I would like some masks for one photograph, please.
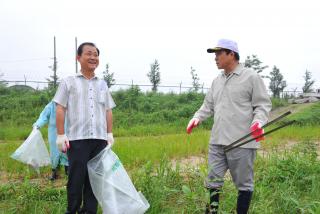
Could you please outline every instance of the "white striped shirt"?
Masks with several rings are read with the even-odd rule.
[[[68,77],[62,80],[53,99],[54,102],[61,105],[66,108],[66,117],[68,126],[66,130],[66,134],[70,140],[91,139],[100,139],[107,140],[106,131],[107,133],[106,111],[112,109],[115,105],[105,81],[94,77],[90,79],[86,79],[81,73],[77,75]]]

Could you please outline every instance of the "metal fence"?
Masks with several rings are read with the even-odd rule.
[[[6,84],[8,87],[21,86],[27,86],[32,88],[36,90],[41,90],[47,88],[50,82],[46,81],[24,80],[17,80],[11,81],[1,80],[0,83]],[[157,86],[158,92],[169,93],[169,92],[176,93],[181,93],[191,91],[189,90],[194,90],[194,87],[189,85],[184,85],[181,83],[178,85],[159,85]],[[111,86],[110,89],[111,91],[115,91],[123,89],[123,90],[128,89],[133,86],[138,86],[142,92],[152,91],[152,85],[150,84],[137,84],[132,81],[131,83],[117,83]],[[206,93],[209,88],[203,86],[205,85],[203,84],[199,87],[197,91],[200,93]]]
[[[5,84],[9,87],[20,86],[27,86],[32,88],[36,90],[41,90],[47,88],[50,82],[46,81],[26,80],[18,80],[12,81],[0,80],[0,83]],[[167,93],[176,93],[178,94],[191,91],[194,91],[194,87],[189,85],[184,85],[181,83],[178,85],[158,85],[158,92]],[[112,91],[117,91],[123,89],[123,90],[128,89],[133,86],[137,86],[139,87],[141,91],[145,92],[152,91],[152,85],[150,84],[136,84],[132,81],[131,83],[118,83],[111,86],[110,89]],[[284,91],[280,93],[280,97],[283,98],[292,98],[299,97],[302,93],[302,91],[295,90],[295,91],[291,90],[293,91]],[[209,88],[210,87],[205,87],[203,83],[198,89],[197,92],[200,93],[206,93]],[[268,93],[271,97],[272,93],[269,89],[268,89]]]

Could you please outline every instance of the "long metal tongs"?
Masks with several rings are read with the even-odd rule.
[[[237,140],[232,143],[231,144],[224,147],[224,151],[227,152],[233,149],[241,146],[252,141],[253,140],[260,138],[269,134],[282,128],[292,124],[297,121],[294,120],[292,121],[290,121],[283,124],[262,134],[254,138],[251,138],[243,142],[240,142],[252,135],[252,132],[251,132]],[[262,126],[261,128],[265,128],[278,121],[290,114],[291,114],[291,111],[289,111],[283,114],[271,121]]]

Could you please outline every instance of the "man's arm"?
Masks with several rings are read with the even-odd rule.
[[[107,130],[107,140],[108,144],[112,146],[114,144],[114,140],[112,132],[112,124],[113,122],[112,111],[113,110],[110,109],[106,110],[106,116],[107,128],[106,132]]]
[[[214,105],[213,94],[214,82],[213,82],[210,89],[209,90],[206,95],[204,101],[202,105],[195,114],[193,118],[197,118],[201,122],[214,115]]]
[[[53,102],[55,102],[56,112],[56,120],[57,134],[57,138],[56,143],[60,151],[65,152],[70,148],[69,141],[68,137],[65,135],[64,128],[65,116],[66,108],[68,100],[69,93],[66,81],[64,80],[63,79],[60,83],[55,95],[53,99]]]
[[[115,107],[115,104],[108,89],[107,84],[106,86],[106,92],[107,90],[106,97],[106,117],[107,131],[106,129],[107,135],[107,140],[108,144],[112,146],[114,144],[114,140],[112,132],[113,121],[112,108]],[[105,81],[104,83],[106,84]]]
[[[62,135],[65,134],[64,131],[65,112],[65,108],[61,105],[60,104],[56,104],[56,121],[57,133],[58,135]]]
[[[112,129],[113,119],[112,110],[110,109],[108,110],[107,111],[106,117],[107,127],[107,133],[112,133]]]
[[[52,103],[50,101],[50,103],[46,105],[42,112],[40,113],[39,117],[35,123],[34,122],[33,127],[36,126],[37,128],[41,128],[42,127],[49,122],[49,120],[51,112]]]
[[[213,94],[212,96],[213,90],[213,82],[210,89],[209,90],[206,95],[204,101],[202,105],[194,115],[192,119],[189,122],[186,130],[189,135],[191,133],[193,128],[198,126],[200,122],[204,121],[205,120],[209,117],[213,115],[214,115],[214,107]]]
[[[259,75],[256,75],[253,81],[253,82],[252,105],[254,110],[253,113],[253,119],[252,124],[259,122],[263,125],[267,123],[269,115],[270,110],[271,112],[272,104],[270,98],[267,92],[266,88],[262,79]]]
[[[56,103],[56,120],[57,134],[57,138],[56,143],[58,147],[59,150],[65,153],[70,147],[69,140],[65,134],[64,131],[65,110],[65,108],[61,105]]]

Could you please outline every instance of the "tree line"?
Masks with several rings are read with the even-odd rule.
[[[262,75],[261,74],[262,78],[266,78],[270,80],[268,87],[272,93],[272,96],[279,98],[281,94],[287,86],[287,83],[283,76],[278,67],[274,65],[272,69],[269,73],[269,75]],[[150,69],[147,74],[147,76],[152,86],[152,91],[157,93],[158,87],[161,82],[160,65],[156,58],[150,65]],[[263,63],[258,57],[258,56],[253,54],[245,59],[244,66],[252,69],[258,73],[261,73],[270,67],[267,65],[263,65]],[[313,92],[313,86],[315,82],[310,71],[306,70],[304,73],[303,78],[304,84],[301,90],[304,93],[308,93]],[[109,64],[107,63],[103,72],[103,78],[107,83],[110,88],[117,83],[114,77],[114,73],[110,71]],[[200,80],[195,68],[191,66],[190,71],[192,82],[192,86],[191,91],[198,92],[201,87]],[[55,75],[46,79],[49,83],[48,87],[56,90],[58,77]],[[6,86],[4,82],[0,82],[0,87]],[[3,75],[4,74],[0,74],[0,81]],[[294,91],[298,91],[295,87]]]
[[[281,94],[287,86],[287,83],[284,78],[278,67],[274,65],[272,69],[269,73],[269,75],[262,75],[261,74],[262,78],[266,78],[270,80],[268,88],[271,90],[273,97],[279,98]],[[156,58],[153,63],[150,64],[150,69],[147,75],[152,86],[152,91],[156,92],[161,81],[160,70],[160,64]],[[253,54],[253,55],[247,57],[244,63],[245,67],[251,68],[258,73],[262,73],[266,69],[270,67],[267,65],[262,65],[263,63],[258,57],[258,56]],[[315,82],[312,78],[312,74],[310,71],[306,70],[303,76],[304,84],[302,88],[302,92],[305,93],[313,92],[313,86]],[[200,79],[197,74],[195,68],[191,66],[190,72],[192,81],[192,91],[197,92],[200,88]],[[107,63],[106,68],[103,72],[103,77],[110,87],[115,84],[114,73],[109,72],[109,66]],[[295,91],[298,89],[296,88],[293,90]]]

